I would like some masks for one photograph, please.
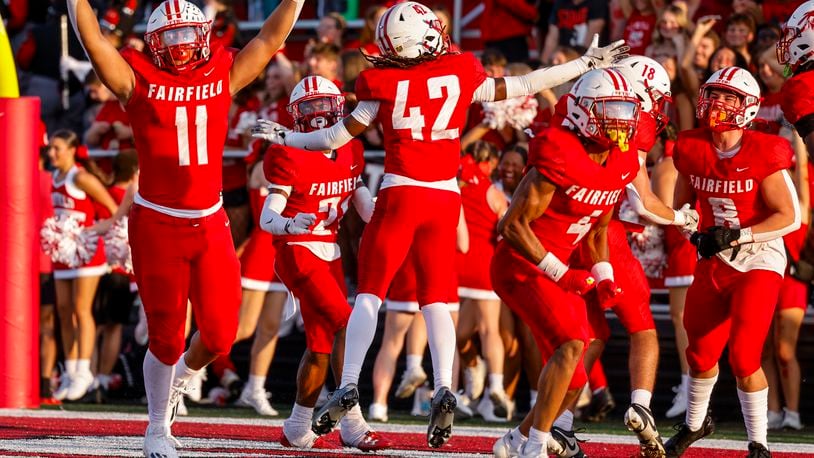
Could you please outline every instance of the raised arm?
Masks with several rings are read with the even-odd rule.
[[[538,69],[525,75],[511,76],[500,78],[487,78],[473,95],[473,101],[497,101],[515,97],[535,94],[543,90],[555,87],[572,80],[593,69],[610,67],[617,61],[626,57],[630,47],[624,45],[624,40],[616,41],[605,47],[598,47],[598,35],[594,35],[590,47],[582,57],[560,65]]]
[[[259,32],[237,55],[230,74],[230,91],[233,95],[256,78],[263,70],[291,32],[303,6],[304,0],[283,0],[263,24]]]
[[[87,0],[67,0],[68,11],[72,25],[77,36],[101,81],[124,103],[129,99],[135,87],[135,76],[130,66],[111,43],[107,41],[102,34],[97,18]]]

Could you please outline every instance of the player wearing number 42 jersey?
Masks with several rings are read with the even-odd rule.
[[[760,97],[759,84],[747,70],[729,66],[713,74],[701,88],[696,114],[704,127],[680,133],[675,147],[674,160],[678,173],[674,205],[697,202],[702,226],[691,238],[701,257],[697,264],[693,283],[688,290],[684,318],[689,343],[686,353],[690,372],[687,409],[685,423],[665,445],[668,456],[679,456],[695,441],[712,433],[715,428],[707,412],[711,393],[718,376],[718,361],[725,346],[729,343],[729,361],[737,382],[738,392],[749,441],[749,458],[770,457],[767,440],[767,382],[760,365],[763,345],[769,329],[786,267],[786,258],[782,236],[799,228],[801,216],[796,191],[787,170],[791,165],[792,151],[788,142],[779,137],[745,129],[758,113]]]
[[[157,6],[148,18],[145,40],[149,53],[119,52],[103,37],[95,14],[87,0],[67,0],[71,22],[100,79],[117,96],[131,117],[141,172],[129,225],[134,271],[149,326],[149,348],[143,365],[149,417],[144,446],[145,456],[177,457],[176,441],[169,432],[175,410],[188,381],[216,357],[229,352],[237,330],[240,301],[240,272],[221,198],[223,146],[227,135],[227,117],[232,95],[255,79],[287,37],[302,6],[302,0],[284,0],[264,23],[258,35],[240,51],[209,46],[211,23],[197,6],[184,0],[167,0]],[[188,299],[192,305],[198,329],[184,355],[184,331]]]
[[[403,2],[386,10],[376,26],[376,37],[381,56],[368,56],[375,68],[363,71],[357,80],[356,91],[359,103],[352,114],[330,128],[308,133],[291,132],[274,123],[260,122],[255,131],[256,135],[274,142],[314,151],[338,148],[363,131],[375,120],[381,121],[384,130],[385,174],[373,218],[363,234],[359,256],[359,293],[349,321],[342,381],[335,397],[316,415],[314,428],[320,430],[342,417],[348,410],[338,402],[345,396],[359,396],[356,387],[363,361],[375,333],[377,316],[388,286],[410,250],[420,260],[417,267],[417,298],[426,321],[435,379],[435,387],[428,436],[430,446],[439,447],[450,438],[455,399],[450,390],[454,352],[454,326],[447,308],[449,285],[455,281],[455,235],[461,201],[456,180],[460,155],[460,136],[468,106],[473,101],[491,101],[535,93],[570,80],[595,67],[612,65],[615,59],[627,51],[620,41],[602,49],[594,44],[582,58],[557,67],[538,70],[527,75],[494,79],[488,77],[473,54],[448,52],[449,40],[439,20],[427,6],[414,2]]]

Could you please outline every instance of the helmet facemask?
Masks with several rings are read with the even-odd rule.
[[[313,96],[303,98],[292,103],[287,107],[295,122],[294,129],[299,132],[310,132],[330,127],[340,120],[344,114],[344,97],[336,95],[322,94],[316,94]]]
[[[629,141],[634,135],[638,123],[639,109],[639,104],[637,100],[631,97],[614,96],[594,98],[583,97],[579,100],[575,100],[576,104],[586,117],[587,121],[580,132],[590,140],[606,148],[617,146],[622,152],[627,152],[630,146]],[[568,97],[574,97],[570,93]]]
[[[207,60],[209,56],[209,37],[210,27],[208,23],[201,24],[187,24],[156,31],[145,36],[155,62],[160,67],[178,73],[194,68]]]
[[[748,123],[746,116],[746,109],[752,103],[759,102],[752,96],[738,93],[727,87],[713,84],[704,84],[701,89],[701,96],[698,101],[696,117],[701,121],[703,126],[708,128],[714,132],[723,132],[745,128]],[[720,98],[712,98],[712,91],[728,94],[734,96],[740,102],[737,106]]]

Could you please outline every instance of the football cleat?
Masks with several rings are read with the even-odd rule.
[[[308,430],[301,436],[290,440],[286,435],[285,429],[282,430],[279,442],[282,446],[286,447],[304,449],[323,449],[332,448],[331,446],[325,443],[323,439],[312,431]]]
[[[171,413],[169,423],[170,427],[174,423],[178,415],[186,415],[187,411],[186,407],[183,403],[183,397],[186,393],[187,389],[187,383],[183,383],[179,385],[173,385],[171,388],[169,400],[168,409]]]
[[[509,416],[509,400],[507,394],[503,391],[494,391],[490,389],[489,392],[489,397],[492,402],[494,415],[500,418],[504,418],[508,420]]]
[[[586,458],[586,457],[579,444],[581,441],[576,438],[574,431],[567,431],[558,427],[552,427],[551,434],[551,439],[548,445],[548,452],[556,454],[558,457],[579,458]],[[554,440],[554,444],[550,443]]]
[[[71,380],[71,382],[64,399],[71,401],[76,401],[84,397],[90,388],[93,386],[95,379],[92,373],[88,371],[89,372],[78,372]]]
[[[748,445],[748,452],[747,458],[771,458],[771,454],[769,450],[762,444],[757,442],[750,442]]]
[[[388,440],[375,431],[368,431],[356,441],[345,441],[345,439],[340,436],[341,442],[344,446],[350,447],[354,447],[364,452],[369,452],[387,449],[393,445]]]
[[[206,369],[202,369],[190,378],[186,385],[187,387],[185,392],[185,396],[190,400],[196,403],[201,402],[202,395],[203,389],[202,391],[203,382],[207,380],[207,373]]]
[[[452,436],[452,428],[457,401],[453,393],[447,387],[442,387],[432,399],[429,425],[427,438],[429,446],[433,448],[438,448],[445,444]]]
[[[262,388],[255,390],[250,390],[245,385],[238,399],[235,403],[236,405],[244,407],[252,407],[259,415],[266,416],[278,416],[279,412],[272,407],[269,400],[270,394],[268,393]]]
[[[615,402],[609,389],[606,387],[592,394],[589,406],[583,410],[582,420],[588,422],[602,422],[608,414],[615,408]]]
[[[527,438],[523,437],[516,428],[510,430],[495,442],[492,449],[495,458],[514,458],[519,456],[523,446],[527,440]]]
[[[424,384],[427,379],[427,373],[419,366],[405,371],[402,375],[401,381],[396,390],[395,397],[400,399],[404,399],[412,396],[416,389]]]
[[[181,446],[180,442],[172,436],[169,427],[148,425],[145,435],[143,449],[144,457],[149,458],[177,458],[178,456],[176,448]]]
[[[359,399],[359,393],[356,384],[349,384],[344,387],[336,390],[331,396],[328,402],[324,404],[316,414],[312,422],[312,431],[320,436],[331,432],[338,422],[346,415],[348,411],[358,403]]]
[[[695,442],[713,433],[715,428],[711,417],[708,413],[702,424],[702,427],[697,431],[691,431],[686,423],[681,423],[675,426],[677,433],[664,444],[667,458],[677,458],[683,455],[686,450]]]
[[[662,439],[656,427],[652,413],[649,408],[639,404],[633,403],[625,413],[625,424],[629,430],[635,433],[640,443],[640,447],[639,456],[650,458],[661,458],[665,456],[665,451]]]

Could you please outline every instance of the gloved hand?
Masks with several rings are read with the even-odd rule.
[[[676,219],[675,221],[681,230],[685,232],[696,232],[698,229],[699,215],[697,211],[691,207],[689,203],[685,203],[679,210],[676,210]]]
[[[292,235],[302,235],[311,233],[310,226],[316,222],[316,215],[312,213],[297,213],[293,218],[289,218],[284,227],[285,232]]]
[[[264,140],[281,145],[285,145],[285,137],[291,130],[275,122],[263,119],[259,119],[251,129],[251,137]]]
[[[579,295],[583,295],[585,294],[595,287],[595,279],[587,270],[569,268],[556,283],[567,292],[570,292]]]
[[[590,70],[601,68],[607,68],[612,66],[618,61],[627,57],[630,47],[626,45],[624,40],[618,40],[604,47],[599,47],[598,42],[599,38],[598,34],[594,34],[591,44],[586,52],[581,58]]]
[[[612,279],[606,279],[599,282],[596,286],[597,295],[599,303],[602,309],[605,310],[612,308],[620,302],[623,296],[623,291]]]
[[[700,256],[708,259],[720,252],[729,248],[733,248],[733,242],[736,242],[740,237],[740,229],[733,229],[720,226],[712,226],[704,232],[697,232],[693,233],[690,239],[691,243],[696,246]]]

